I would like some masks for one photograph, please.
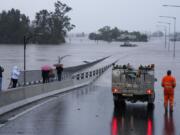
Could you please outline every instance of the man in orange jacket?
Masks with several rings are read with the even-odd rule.
[[[167,73],[167,75],[163,77],[162,82],[162,87],[164,87],[164,104],[165,112],[167,112],[168,106],[168,100],[170,103],[170,112],[173,112],[174,100],[174,89],[176,86],[176,80],[171,74],[171,70],[168,70]]]

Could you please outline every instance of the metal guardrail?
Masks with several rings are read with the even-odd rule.
[[[94,77],[97,76],[95,77],[102,75],[102,73],[108,69],[112,64],[110,64],[101,68],[92,70],[93,71],[83,72],[77,73],[72,75],[72,79],[75,80],[81,80]]]
[[[88,63],[77,66],[65,68],[64,69],[62,73],[62,80],[65,80],[71,78],[73,74],[83,69],[85,69],[98,63],[110,57],[110,56],[106,57],[105,57],[90,63]],[[30,70],[25,72],[26,74],[26,80],[25,84],[26,86],[28,85],[41,84],[43,82],[42,79],[42,74],[41,70]],[[18,80],[18,84],[17,87],[21,87],[24,86],[24,71],[21,71],[21,72],[20,76]],[[57,81],[57,74],[55,69],[54,68],[53,72],[55,76],[55,77],[50,79],[50,81]]]
[[[26,85],[30,85],[39,84],[43,83],[42,77],[42,73],[41,70],[33,70],[29,71],[26,71],[26,75],[27,77],[26,81]],[[18,83],[18,87],[24,86],[24,82],[23,75],[24,77],[24,72],[21,72],[20,79],[19,77]],[[66,79],[70,78],[72,73],[64,71],[62,73],[62,80],[66,80]],[[55,81],[57,81],[57,74],[55,69],[54,68],[53,72],[55,76],[54,78],[50,78],[50,82]]]
[[[81,69],[85,69],[98,63],[110,57],[111,56],[108,56],[90,63],[86,64],[84,64],[77,66],[65,68],[64,69],[62,73],[61,79],[64,80],[72,78],[72,75],[77,72],[83,70]],[[42,71],[40,70],[30,70],[25,72],[26,74],[26,80],[25,84],[26,86],[30,85],[41,84],[43,83],[42,76]],[[21,72],[20,76],[18,80],[18,84],[17,87],[20,87],[24,86],[24,71],[21,71]],[[55,76],[54,78],[50,78],[50,82],[57,81],[57,74],[55,69],[54,68],[53,72]],[[93,73],[90,73],[90,76],[92,76],[91,74]]]
[[[64,71],[62,74],[62,81],[67,79],[80,80],[89,78],[89,79],[96,76],[100,76],[103,72],[109,68],[112,64],[110,64],[108,65],[98,69],[95,69],[91,71],[75,73],[69,72]],[[36,80],[32,80],[26,81],[26,86],[30,85],[41,84],[43,83],[41,75],[41,71],[40,70],[37,70],[33,71],[27,71],[26,73],[27,77],[29,75],[36,77],[34,78],[38,78]],[[22,76],[19,81],[21,82],[19,84],[18,82],[18,87],[24,86],[23,77],[23,73],[21,73],[21,77]],[[53,71],[55,74],[55,77],[50,79],[50,83],[51,82],[57,81],[57,74],[54,72],[56,72],[55,70]]]
[[[76,72],[65,72],[68,73],[63,75],[63,80],[59,82],[57,81],[55,81],[51,83],[39,84],[43,82],[36,80],[34,82],[30,81],[31,82],[25,82],[30,86],[24,87],[20,87],[11,89],[7,91],[1,92],[0,97],[0,115],[22,106],[38,100],[44,98],[54,95],[80,87],[87,85],[93,81],[105,72],[108,68],[112,66],[113,63],[110,63],[100,68],[96,68],[96,69],[91,68],[91,71],[89,68],[81,70],[76,70]],[[33,84],[38,84],[37,83],[40,85],[35,85]]]

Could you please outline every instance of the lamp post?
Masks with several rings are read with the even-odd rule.
[[[64,60],[65,57],[72,56],[70,55],[63,55],[65,56],[60,56],[62,57],[58,56],[58,63],[60,64],[63,58]]]
[[[167,39],[166,37],[167,33],[166,35],[167,31],[167,27],[164,25],[158,25],[156,26],[160,26],[164,28],[165,34],[165,47],[166,49]]]
[[[169,27],[169,36],[168,34],[169,38],[168,47],[168,52],[170,49],[170,27],[171,23],[166,22],[158,21],[158,23],[163,24],[167,24]]]
[[[35,34],[28,36],[24,36],[24,81],[23,79],[24,83],[24,87],[26,84],[26,46],[29,40],[33,37],[40,36],[44,34],[42,33],[35,33]]]
[[[172,16],[158,16],[164,18],[169,18],[174,20],[174,40],[173,38],[174,42],[174,47],[173,52],[173,56],[175,59],[175,52],[176,38],[176,17]]]
[[[24,87],[26,83],[26,36],[24,36]]]
[[[26,37],[28,36],[24,36],[24,81],[23,79],[24,83],[24,87],[26,84],[26,46],[28,42],[29,39],[33,37],[32,36]]]

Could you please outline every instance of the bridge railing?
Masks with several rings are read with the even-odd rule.
[[[87,85],[95,79],[102,75],[104,71],[108,69],[114,63],[109,63],[111,64],[108,64],[99,68],[93,68],[77,71],[79,72],[71,73],[72,74],[68,75],[68,79],[66,79],[60,82],[56,82],[58,81],[42,84],[29,86],[23,87],[19,87],[8,90],[0,93],[0,115],[1,115],[12,110],[30,103],[53,95],[68,91],[72,89],[73,89]]]
[[[21,87],[25,85],[27,86],[28,85],[32,85],[39,84],[43,83],[42,76],[42,71],[40,70],[30,70],[28,71],[21,71],[21,72],[20,76],[18,80],[18,84],[17,87]],[[71,78],[73,74],[83,69],[87,68],[96,64],[99,62],[100,62],[108,58],[110,56],[106,57],[105,57],[90,63],[88,63],[76,66],[64,68],[63,72],[62,73],[62,80],[65,80]],[[57,74],[55,69],[54,68],[53,72],[55,76],[55,77],[50,79],[51,83],[53,81],[57,81]],[[24,72],[26,75],[26,81],[24,85],[24,82]]]
[[[29,70],[31,71],[26,71],[26,81],[25,85],[27,86],[28,85],[40,84],[43,83],[42,76],[42,71],[40,70]],[[22,71],[19,78],[18,83],[18,87],[24,86],[24,71]],[[67,72],[66,69],[62,72],[62,80],[64,80],[70,78],[72,73],[71,72]],[[57,74],[55,69],[54,68],[53,72],[55,76],[54,78],[50,78],[50,82],[53,81],[57,81]]]
[[[102,73],[108,69],[112,64],[108,64],[110,65],[107,65],[101,68],[95,69],[88,71],[76,73],[72,75],[72,79],[79,80],[80,81],[81,80],[90,78],[95,77],[102,75]]]

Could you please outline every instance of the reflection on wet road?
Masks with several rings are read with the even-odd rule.
[[[153,135],[154,133],[154,128],[153,113],[153,109],[148,109],[146,105],[142,104],[138,105],[128,104],[129,105],[114,108],[114,114],[112,120],[112,134],[110,135],[122,135]]]
[[[174,119],[173,114],[169,114],[168,116],[168,114],[164,114],[164,123],[163,134],[166,135],[176,135],[175,131],[177,130],[175,130]]]

